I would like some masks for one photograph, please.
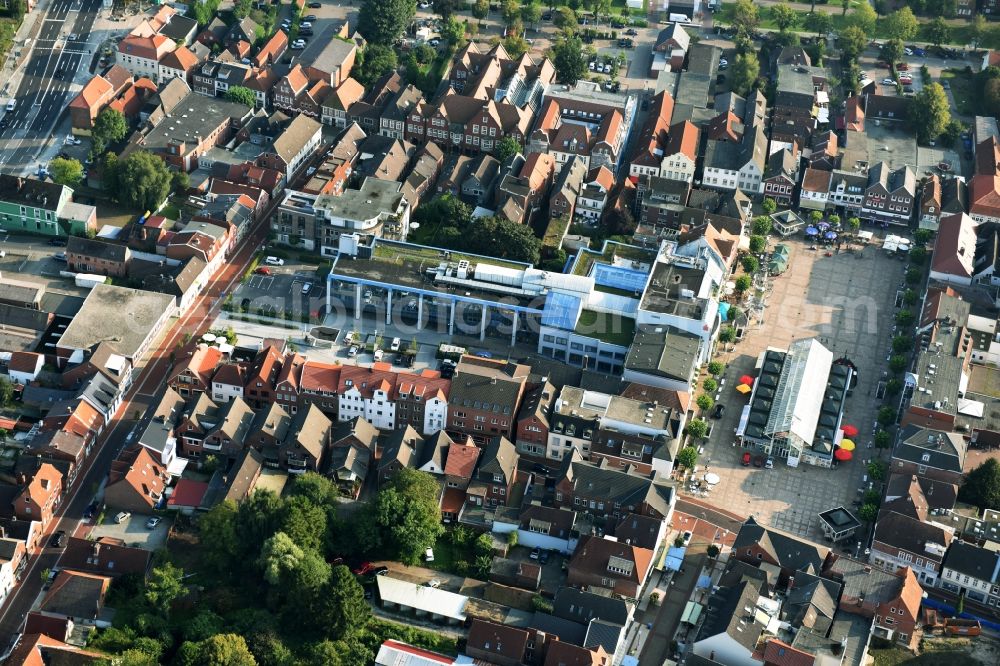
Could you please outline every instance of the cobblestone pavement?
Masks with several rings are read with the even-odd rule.
[[[893,329],[894,305],[906,266],[904,261],[885,255],[876,236],[871,247],[852,253],[846,251],[827,257],[823,250],[810,250],[807,244],[796,239],[781,240],[791,246],[792,259],[787,273],[772,279],[768,286],[762,324],[754,318],[741,341],[716,357],[728,364],[719,399],[727,408],[723,418],[712,422],[714,428],[699,462],[722,478],[704,499],[710,504],[738,514],[751,515],[762,523],[813,539],[821,539],[816,513],[842,504],[850,509],[864,481],[865,464],[876,452],[869,448],[878,404],[872,396],[886,366]],[[861,429],[855,459],[830,470],[802,464],[793,469],[776,457],[774,470],[741,466],[742,449],[734,442],[740,414],[748,399],[734,390],[741,375],[753,372],[757,357],[768,347],[783,349],[794,340],[815,336],[833,352],[835,358],[846,354],[860,369],[859,383],[847,401],[845,420]]]

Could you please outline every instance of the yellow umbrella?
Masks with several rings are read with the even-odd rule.
[[[743,394],[749,393],[752,389],[747,385],[745,384],[741,384],[736,387],[737,391]]]
[[[840,448],[847,451],[852,451],[856,448],[855,444],[852,440],[844,438],[840,444]]]

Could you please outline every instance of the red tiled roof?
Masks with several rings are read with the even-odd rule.
[[[445,475],[463,478],[471,478],[481,451],[478,447],[470,443],[454,443],[448,447],[444,471]]]
[[[38,366],[38,362],[42,358],[40,354],[29,352],[12,352],[8,367],[16,372],[34,372]]]
[[[811,666],[814,662],[814,656],[806,652],[797,649],[777,639],[772,639],[767,642],[764,652],[764,662],[770,666]]]
[[[689,121],[686,120],[682,122],[671,126],[668,141],[664,151],[664,156],[668,156],[680,153],[684,155],[694,162],[696,160],[699,135],[699,128]]]
[[[92,109],[105,101],[105,97],[112,93],[113,88],[111,83],[102,77],[98,75],[89,80],[80,92],[70,103],[70,107],[88,109]]]
[[[296,64],[285,77],[293,90],[298,93],[305,89],[308,84],[308,80],[300,64]]]
[[[287,38],[283,30],[278,30],[274,34],[262,48],[254,58],[254,62],[258,67],[262,67],[269,63],[275,62],[286,49],[288,45]]]
[[[458,488],[447,488],[442,497],[440,509],[445,513],[449,513],[457,515],[461,510],[464,505],[467,496],[466,492]]]
[[[343,394],[354,388],[365,398],[371,398],[376,390],[382,390],[391,395],[396,382],[396,373],[391,370],[391,365],[384,363],[374,363],[371,368],[367,368],[352,366],[346,366],[341,369],[337,393]]]
[[[168,506],[173,507],[199,507],[210,485],[206,482],[198,481],[187,479],[180,479],[176,484],[173,492],[168,502]]]
[[[342,366],[335,364],[330,364],[306,360],[301,364],[301,369],[297,383],[302,391],[324,391],[333,392],[337,391],[340,384],[340,377]]]
[[[198,63],[197,57],[189,50],[184,46],[180,46],[173,51],[162,56],[159,63],[166,67],[187,72],[194,68]]]

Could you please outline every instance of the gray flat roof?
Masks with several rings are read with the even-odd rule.
[[[683,381],[689,381],[702,343],[701,338],[676,328],[668,326],[655,328],[643,326],[637,330],[631,347],[626,358],[625,365],[626,369],[664,376]]]
[[[116,351],[132,360],[153,327],[166,311],[172,311],[175,306],[175,296],[98,283],[92,290],[58,342],[58,347],[69,349],[87,349],[103,341],[113,342]]]
[[[165,118],[142,138],[141,146],[152,149],[165,150],[169,143],[182,141],[194,145],[217,129],[226,117],[239,119],[244,117],[252,111],[245,105],[227,101],[222,98],[210,97],[190,91]]]
[[[370,177],[365,179],[359,190],[345,189],[339,196],[321,195],[315,199],[315,208],[332,216],[353,220],[371,220],[382,214],[394,215],[403,198],[402,185],[397,181],[386,181]]]
[[[40,303],[45,291],[45,285],[26,281],[5,278],[0,278],[0,299],[13,304],[32,303]]]

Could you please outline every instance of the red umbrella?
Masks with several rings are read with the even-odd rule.
[[[754,379],[751,375],[744,375],[740,378],[739,383],[746,384],[752,386]]]
[[[853,456],[852,452],[848,451],[844,449],[837,449],[834,453],[834,458],[840,461],[845,461],[850,460]]]
[[[849,424],[844,424],[841,429],[847,437],[851,438],[856,437],[859,433],[858,428],[854,426]]]

